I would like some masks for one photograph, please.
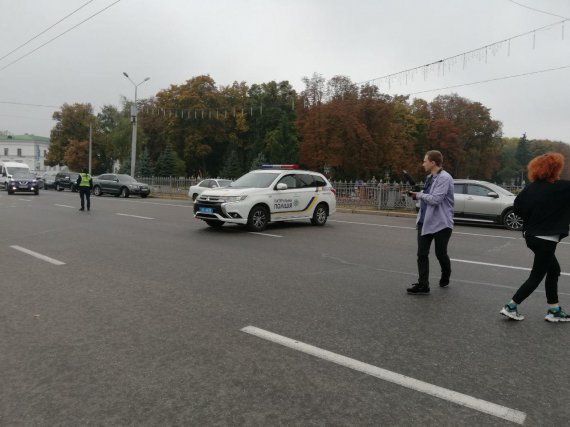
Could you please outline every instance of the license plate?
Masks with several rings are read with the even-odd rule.
[[[213,208],[207,207],[199,207],[199,212],[208,213],[213,213]]]

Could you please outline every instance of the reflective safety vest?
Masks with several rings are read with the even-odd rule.
[[[80,173],[81,178],[80,187],[90,187],[90,183],[91,177],[88,173]]]

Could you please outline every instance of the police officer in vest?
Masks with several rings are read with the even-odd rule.
[[[90,198],[91,190],[93,186],[92,178],[88,172],[87,169],[83,168],[77,179],[77,186],[79,190],[81,202],[81,206],[80,211],[84,211],[85,205],[85,198],[87,201],[87,210],[90,211]]]

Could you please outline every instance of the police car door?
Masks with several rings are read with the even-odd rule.
[[[318,189],[313,175],[307,174],[296,174],[299,198],[299,204],[298,215],[299,217],[308,218],[312,217],[314,208],[316,205],[316,201],[318,197]]]
[[[294,175],[290,174],[291,175],[286,175],[279,180],[277,184],[282,184],[286,184],[287,188],[283,190],[276,190],[277,185],[276,186],[272,196],[271,207],[271,214],[272,220],[285,220],[294,218],[298,216],[299,202],[299,195],[297,187],[297,181]]]

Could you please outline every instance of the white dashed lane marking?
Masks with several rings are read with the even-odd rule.
[[[522,425],[526,418],[526,413],[480,399],[431,384],[350,358],[280,335],[252,326],[248,326],[241,329],[241,331],[252,335],[313,356],[375,377],[407,388],[433,396],[459,405]]]
[[[456,259],[451,258],[451,261],[480,265],[484,265],[487,266],[505,268],[510,269],[514,269],[527,271],[531,271],[531,269],[530,268],[514,266],[498,264],[482,262],[466,260]],[[560,275],[570,276],[570,273],[562,272],[561,271]]]
[[[265,236],[270,237],[274,237],[279,238],[283,237],[282,235],[278,235],[266,233],[254,232],[248,232],[251,234]]]
[[[55,265],[64,265],[65,263],[61,261],[51,258],[41,254],[22,247],[15,245],[9,246],[14,249],[27,254],[44,261],[51,263]]]
[[[148,217],[142,216],[133,215],[120,213],[117,213],[116,215],[128,217],[130,217],[142,219],[154,220],[155,218]]]

